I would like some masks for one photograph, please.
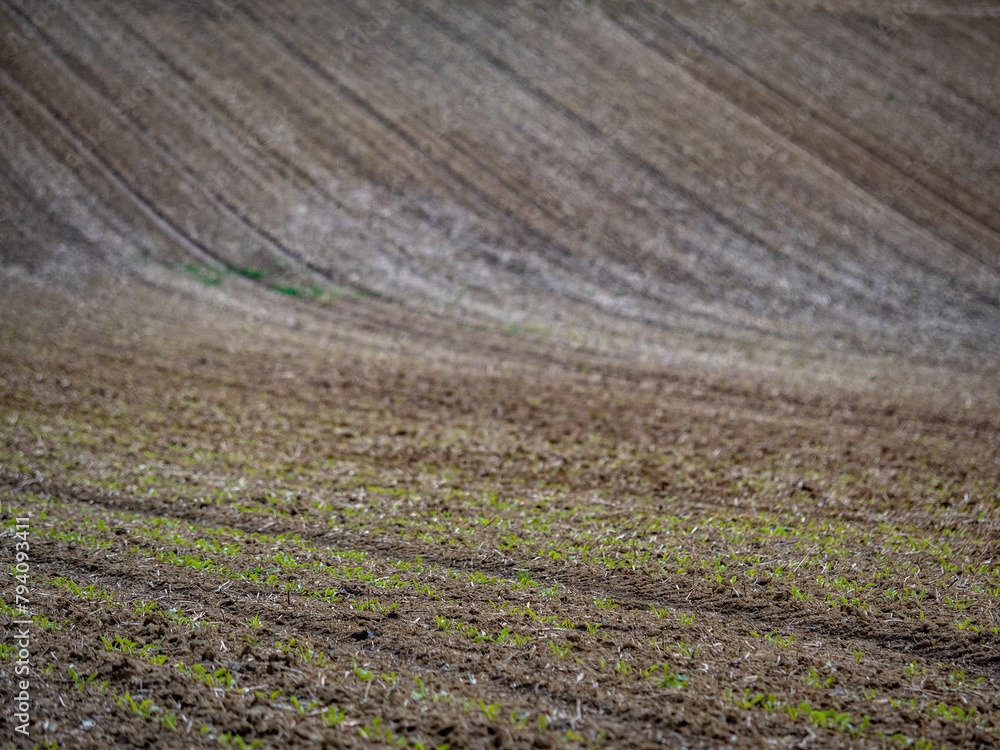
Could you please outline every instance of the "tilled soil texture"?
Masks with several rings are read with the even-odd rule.
[[[391,0],[222,0],[203,2],[0,0],[0,552],[3,610],[1,741],[24,747],[709,747],[982,747],[998,745],[1000,417],[996,346],[1000,329],[1000,17],[990,3],[732,2],[395,2]],[[27,703],[30,737],[17,733],[19,703]],[[18,685],[22,643],[31,670]]]
[[[296,321],[256,322],[222,306],[122,286],[112,297],[70,303],[8,284],[0,357],[0,497],[3,503],[2,561],[14,566],[19,517],[29,516],[26,591],[30,613],[30,741],[14,732],[16,579],[4,575],[3,736],[21,747],[336,747],[375,744],[404,747],[677,747],[995,746],[1000,703],[997,519],[1000,421],[991,383],[951,373],[957,404],[932,381],[922,391],[889,365],[865,378],[808,373],[783,377],[743,368],[642,368],[567,349],[541,351],[528,339],[413,318],[407,336],[373,322],[392,309],[360,301],[317,313],[298,303]]]
[[[664,330],[752,344],[761,338],[785,346],[994,362],[1000,315],[1000,17],[991,3],[734,0],[730,2],[535,2],[352,0],[87,1],[3,0],[0,4],[0,243],[7,263],[63,284],[77,284],[95,262],[150,284],[256,285],[259,290],[320,299],[365,295],[392,299],[406,309],[428,309],[593,341],[597,334],[656,346]]]

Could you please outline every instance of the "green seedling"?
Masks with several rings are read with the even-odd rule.
[[[836,682],[836,678],[832,675],[824,679],[819,674],[816,668],[813,668],[808,675],[802,676],[802,681],[808,685],[819,688],[833,686]]]
[[[320,712],[320,716],[324,724],[327,726],[336,728],[342,724],[346,718],[346,712],[337,710],[332,707],[327,707]]]
[[[412,700],[422,700],[431,696],[420,677],[414,677],[417,687],[411,691],[410,696]]]
[[[550,640],[549,644],[552,651],[558,658],[565,659],[569,653],[572,647],[569,643],[562,645],[558,645]]]
[[[501,703],[497,703],[488,705],[483,701],[479,699],[478,704],[483,712],[491,722],[496,720],[499,711],[501,707]]]
[[[371,726],[359,728],[359,735],[362,739],[378,741],[390,746],[401,747],[405,747],[409,744],[405,737],[396,734],[387,726],[383,726],[383,721],[380,716],[373,719]]]
[[[525,726],[528,719],[530,715],[530,712],[523,715],[519,714],[516,710],[512,710],[510,717],[511,721],[513,725],[519,728],[523,728]]]
[[[242,750],[254,750],[263,744],[263,740],[257,739],[248,743],[238,734],[234,732],[227,732],[219,736],[219,744],[224,747],[234,746]],[[204,734],[207,729],[207,725],[202,730]]]
[[[375,673],[364,669],[357,664],[356,660],[353,660],[352,666],[353,672],[357,678],[363,682],[369,682],[374,679]]]
[[[688,658],[695,658],[701,654],[701,647],[697,646],[693,647],[687,646],[683,640],[679,640],[675,645],[669,647],[669,651]]]
[[[751,635],[765,643],[785,648],[789,647],[795,641],[795,635],[791,634],[784,636],[779,635],[777,629],[773,629],[769,634],[761,635],[755,632],[751,632]]]
[[[745,689],[742,698],[737,698],[729,691],[727,697],[740,707],[748,710],[758,705],[768,711],[773,711],[777,709],[779,703],[774,694],[765,695],[761,693],[751,698],[752,693],[750,689]]]
[[[649,679],[658,679],[661,686],[666,687],[682,689],[688,684],[689,678],[685,675],[679,675],[674,673],[667,664],[655,665],[647,669],[641,669],[640,674]],[[659,676],[656,675],[657,671],[661,673]]]
[[[98,676],[98,672],[94,672],[86,678],[83,678],[78,675],[72,667],[67,668],[67,673],[74,682],[75,687],[78,691],[82,691]]]

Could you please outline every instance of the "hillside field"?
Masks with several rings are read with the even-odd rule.
[[[0,695],[0,743],[11,748],[838,748],[988,748],[1000,746],[1000,19],[992,3],[716,2],[425,2],[0,0]]]
[[[542,357],[529,339],[477,332],[489,359],[449,351],[427,335],[402,343],[384,322],[363,338],[342,336],[347,320],[322,321],[303,308],[296,328],[249,323],[223,310],[207,321],[184,305],[132,291],[117,298],[135,312],[123,319],[85,303],[41,318],[27,303],[2,332],[4,556],[13,565],[17,516],[30,512],[28,595],[31,612],[33,739],[65,746],[350,746],[377,742],[401,747],[798,745],[993,746],[998,719],[998,428],[995,404],[910,394],[882,372],[840,383],[692,366],[647,371],[591,356]],[[11,619],[15,580],[7,578],[4,613]]]

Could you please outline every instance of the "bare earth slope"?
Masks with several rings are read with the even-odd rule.
[[[991,3],[723,2],[84,2],[0,1],[0,633],[0,742],[17,747],[878,747],[995,747],[1000,729],[1000,125],[1000,12]],[[27,629],[28,688],[14,674]],[[28,692],[28,737],[14,708],[20,690]]]
[[[347,290],[386,296],[407,305],[553,329],[568,319],[649,339],[662,330],[694,331],[734,341],[776,340],[959,359],[991,355],[1000,325],[1000,19],[991,5],[888,5],[768,3],[543,3],[523,7],[491,3],[242,2],[196,3],[93,2],[68,4],[6,0],[0,6],[0,103],[3,120],[4,255],[10,263],[53,272],[99,257],[119,271],[156,279],[155,268],[189,262],[243,269],[266,285],[329,293]]]
[[[246,310],[127,285],[76,303],[9,283],[1,289],[11,307],[0,329],[0,499],[3,509],[2,561],[14,565],[19,517],[29,546],[21,593],[30,612],[30,741],[73,747],[351,747],[355,746],[546,747],[882,747],[884,738],[901,746],[992,747],[1000,717],[998,510],[1000,506],[1000,421],[995,380],[925,371],[930,380],[895,371],[832,377],[677,363],[649,368],[587,353],[552,350],[528,339],[415,318],[393,326],[393,304],[344,299],[330,311],[292,300],[279,308]],[[0,689],[12,705],[14,683],[15,578],[2,582],[4,650]],[[0,718],[5,740],[19,723],[8,709]]]

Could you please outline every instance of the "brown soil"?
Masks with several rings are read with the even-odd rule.
[[[614,2],[508,5],[489,2],[235,2],[93,2],[65,7],[40,0],[6,0],[0,4],[0,101],[4,255],[21,269],[70,285],[97,262],[161,287],[218,275],[227,288],[244,274],[261,287],[317,296],[380,295],[405,307],[514,325],[593,343],[598,332],[644,344],[659,358],[670,344],[665,332],[690,332],[756,349],[761,339],[778,345],[991,363],[1000,324],[1000,89],[1000,19],[989,4],[934,4],[719,2],[683,3]]]
[[[2,331],[4,555],[13,563],[13,518],[30,511],[30,608],[60,629],[32,624],[32,740],[68,746],[215,746],[233,736],[270,746],[339,746],[363,743],[363,734],[438,747],[589,745],[609,747],[754,745],[856,746],[896,735],[947,747],[993,745],[1000,701],[996,554],[1000,420],[995,402],[955,403],[886,382],[781,377],[733,367],[721,375],[693,366],[657,372],[569,352],[536,353],[526,340],[471,330],[465,352],[448,352],[414,320],[412,336],[371,332],[366,345],[342,338],[367,304],[324,312],[300,306],[296,326],[257,324],[219,307],[206,322],[203,306],[125,288],[113,313],[99,299],[13,313]],[[325,725],[321,711],[345,712],[336,728]],[[77,690],[69,669],[93,681]]]
[[[995,747],[1000,726],[1000,393],[996,343],[1000,327],[999,16],[989,3],[881,6],[857,2],[542,3],[246,2],[0,2],[0,543],[2,623],[0,740],[14,747],[790,747]],[[19,679],[28,681],[30,737],[16,732]],[[29,673],[17,675],[19,631],[28,630]]]

